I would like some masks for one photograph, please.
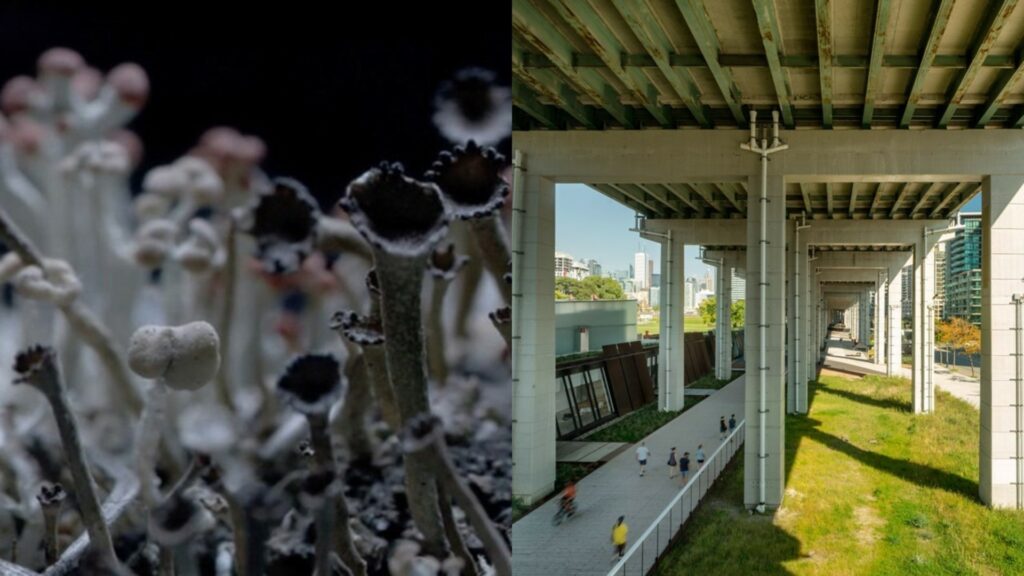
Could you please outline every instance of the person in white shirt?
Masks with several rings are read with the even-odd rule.
[[[640,465],[640,476],[644,476],[648,458],[650,457],[650,450],[646,447],[645,442],[641,442],[641,444],[636,450],[637,458]]]

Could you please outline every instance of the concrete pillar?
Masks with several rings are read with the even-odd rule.
[[[684,367],[685,355],[683,351],[684,342],[683,299],[685,283],[684,264],[684,244],[678,236],[673,236],[671,230],[662,242],[661,259],[661,292],[659,346],[658,406],[659,410],[673,411],[682,409],[684,400]]]
[[[786,324],[785,328],[786,346],[785,358],[786,364],[786,412],[791,414],[796,412],[796,390],[797,376],[795,351],[797,338],[796,321],[797,316],[795,303],[797,283],[795,273],[796,248],[795,239],[795,228],[798,223],[794,221],[787,221],[785,226],[786,242],[785,286],[786,310]]]
[[[806,413],[808,408],[807,401],[807,382],[817,377],[817,342],[815,338],[817,304],[814,290],[813,273],[811,269],[812,260],[807,257],[807,251],[805,247],[802,252],[805,258],[802,262],[806,262],[807,266],[802,274],[802,288],[804,296],[803,307],[804,318],[802,327],[803,349],[805,351],[804,372],[800,385],[798,413]]]
[[[732,371],[731,292],[732,288],[731,283],[732,270],[735,257],[731,252],[724,252],[720,264],[717,269],[716,288],[716,324],[715,328],[716,346],[715,373],[717,378],[723,380],[731,379]]]
[[[871,316],[870,312],[871,308],[870,295],[870,290],[866,289],[861,292],[861,302],[862,304],[860,314],[861,321],[860,322],[860,340],[867,347],[870,343],[870,338]]]
[[[855,341],[859,340],[859,299],[858,302],[852,305],[847,309],[846,320],[846,325],[849,331],[851,340]]]
[[[809,269],[809,263],[807,253],[806,231],[798,223],[794,239],[795,247],[794,265],[797,269],[794,273],[795,282],[793,288],[794,296],[794,322],[791,328],[794,333],[794,339],[790,354],[795,353],[797,357],[794,362],[795,370],[795,384],[796,398],[794,404],[794,412],[799,413],[806,413],[807,381],[812,357],[807,350],[807,343],[810,339],[807,328],[808,302],[808,285],[807,280]]]
[[[902,307],[901,302],[902,262],[890,267],[888,275],[887,299],[888,329],[886,339],[889,346],[886,371],[887,376],[901,376],[902,346]]]
[[[513,238],[513,246],[522,251],[520,267],[515,273],[520,275],[520,294],[513,296],[513,326],[518,328],[512,343],[513,377],[513,493],[528,503],[546,495],[553,489],[555,478],[555,325],[554,314],[555,186],[553,180],[529,175],[527,171],[523,176],[522,192],[521,237]]]
[[[875,290],[875,301],[874,320],[875,324],[874,337],[874,346],[875,364],[880,366],[885,364],[886,339],[885,336],[886,332],[885,323],[886,316],[885,312],[886,308],[886,275],[884,271],[878,271],[878,280]]]
[[[784,451],[785,333],[786,306],[785,285],[785,244],[786,234],[784,181],[781,175],[769,173],[767,189],[768,203],[763,207],[760,201],[760,172],[750,178],[747,227],[747,263],[745,344],[746,358],[745,418],[747,427],[745,449],[744,502],[749,509],[760,504],[760,489],[764,488],[764,505],[772,510],[782,503],[784,484]],[[766,262],[760,260],[760,221],[762,208],[767,212]],[[761,268],[766,271],[764,318],[760,313]],[[765,356],[761,356],[759,323],[765,326]],[[764,397],[765,413],[760,413],[762,396],[759,377],[763,374],[765,380]],[[763,415],[764,421],[763,430],[760,419]],[[764,448],[761,452],[762,433]],[[764,475],[760,473],[762,462]]]
[[[933,305],[934,293],[934,253],[935,235],[927,236],[922,232],[915,244],[914,254],[913,336],[913,385],[912,403],[914,413],[928,413],[932,411],[932,373],[934,354],[933,317],[931,309]]]
[[[1024,461],[1020,458],[1024,443],[1021,421],[1021,390],[1024,360],[1016,355],[1017,338],[1024,333],[1019,332],[1014,297],[1024,292],[1024,175],[987,177],[983,179],[982,202],[982,292],[980,434],[979,490],[982,501],[994,507],[1022,507],[1020,490],[1024,488]]]

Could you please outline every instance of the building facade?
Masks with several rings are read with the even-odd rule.
[[[634,254],[633,273],[632,277],[636,286],[641,290],[647,287],[647,267],[648,259],[646,253],[639,252]]]
[[[946,243],[938,243],[935,249],[935,316],[940,319],[945,317],[945,309],[946,293],[945,289],[946,281]]]
[[[555,277],[571,277],[574,261],[573,257],[569,254],[561,252],[555,252]]]
[[[959,228],[947,246],[945,280],[945,297],[946,303],[944,313],[946,318],[961,317],[976,325],[981,324],[981,213],[960,213],[957,218]]]

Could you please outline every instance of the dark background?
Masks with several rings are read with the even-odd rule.
[[[382,160],[402,161],[410,174],[421,175],[445,143],[431,121],[434,93],[439,85],[464,66],[480,66],[495,71],[501,85],[510,85],[510,2],[483,0],[473,2],[363,1],[330,3],[330,10],[299,2],[266,1],[246,3],[229,12],[213,1],[191,7],[181,3],[137,3],[120,6],[89,2],[0,1],[0,83],[18,74],[35,75],[35,62],[44,49],[62,45],[80,52],[89,64],[104,73],[120,62],[134,61],[148,71],[151,87],[150,100],[130,126],[144,142],[143,170],[175,160],[190,149],[207,128],[223,124],[263,138],[269,151],[262,167],[272,176],[289,175],[307,184],[325,207],[338,198],[349,181]],[[507,156],[509,140],[500,147]]]

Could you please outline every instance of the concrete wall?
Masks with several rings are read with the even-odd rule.
[[[607,300],[603,301],[555,301],[556,356],[580,352],[578,328],[585,326],[589,328],[589,351],[600,351],[603,345],[631,341],[637,339],[637,300]]]

